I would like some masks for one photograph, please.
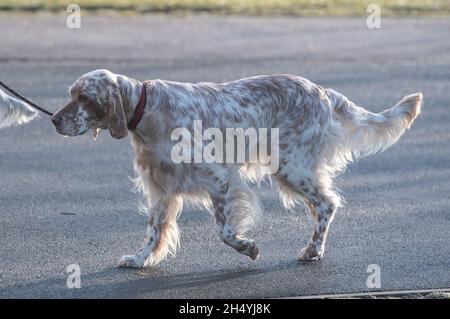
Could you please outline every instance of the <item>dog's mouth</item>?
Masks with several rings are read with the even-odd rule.
[[[84,129],[80,131],[75,133],[73,132],[68,132],[61,129],[57,127],[55,127],[55,129],[57,133],[66,137],[70,137],[79,136],[84,134],[90,129]]]
[[[68,137],[69,135],[67,133],[56,127],[55,128],[56,132],[61,135],[65,137]]]
[[[99,133],[102,128],[94,126],[93,128],[86,128],[82,130],[75,133],[71,132],[70,133],[61,129],[62,128],[56,127],[55,128],[56,132],[61,135],[65,137],[72,137],[79,136],[84,134],[90,130],[92,130],[92,134],[94,141],[97,139]]]

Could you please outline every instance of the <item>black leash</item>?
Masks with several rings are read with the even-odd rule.
[[[0,82],[0,86],[7,90],[9,92],[16,97],[20,99],[28,104],[34,108],[50,116],[53,116],[53,113],[39,106],[33,102],[29,100],[20,94],[18,93],[8,86],[1,81]]]

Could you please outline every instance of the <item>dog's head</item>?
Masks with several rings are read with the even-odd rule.
[[[115,74],[107,70],[96,70],[83,75],[71,86],[70,90],[71,100],[53,115],[52,120],[57,132],[62,135],[71,136],[81,135],[92,129],[96,132],[99,129],[109,129],[111,136],[117,139],[125,137],[128,133],[127,124],[117,78]]]

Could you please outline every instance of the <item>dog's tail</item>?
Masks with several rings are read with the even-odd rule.
[[[6,127],[17,124],[21,124],[26,123],[36,117],[37,111],[24,102],[6,94],[0,88],[0,129]]]
[[[393,107],[377,114],[368,111],[361,107],[357,106],[341,94],[332,90],[327,90],[328,95],[334,105],[334,113],[344,128],[344,150],[341,150],[349,160],[354,160],[361,157],[383,151],[398,141],[398,140],[412,124],[421,111],[423,97],[421,93],[412,94],[405,97]]]

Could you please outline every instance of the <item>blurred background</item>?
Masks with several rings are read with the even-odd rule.
[[[422,91],[425,98],[423,112],[411,129],[393,148],[382,154],[367,158],[352,166],[336,183],[348,202],[339,210],[331,228],[325,259],[319,263],[299,264],[295,258],[311,235],[311,218],[302,206],[287,212],[279,205],[277,193],[265,185],[258,191],[266,211],[262,222],[251,235],[260,246],[261,258],[255,264],[220,243],[209,214],[187,207],[179,222],[182,233],[182,246],[177,258],[167,260],[157,267],[140,271],[119,271],[116,267],[121,255],[134,253],[141,243],[147,219],[137,213],[140,195],[132,193],[133,153],[128,139],[116,141],[103,131],[95,143],[88,134],[73,139],[58,136],[46,115],[25,125],[0,130],[0,297],[119,297],[180,298],[281,297],[331,293],[373,292],[366,284],[368,264],[380,265],[383,290],[448,288],[450,275],[450,111],[450,0],[316,0],[202,0],[141,1],[107,0],[0,0],[0,79],[42,106],[55,111],[68,101],[68,86],[84,73],[101,67],[141,80],[157,78],[178,81],[227,81],[258,74],[291,73],[303,76],[325,87],[331,87],[346,95],[350,100],[375,112],[391,107],[406,94]],[[65,266],[75,263],[81,266],[83,289],[66,289]]]
[[[316,16],[327,15],[362,15],[369,4],[377,4],[383,7],[383,14],[388,15],[431,15],[446,16],[450,10],[450,2],[446,0],[381,0],[377,1],[365,0],[249,0],[245,1],[239,0],[113,0],[81,0],[77,1],[59,0],[0,0],[0,10],[17,11],[27,11],[31,12],[40,11],[65,11],[68,4],[75,3],[89,11],[112,11],[124,13],[174,13],[178,14],[197,13],[237,14],[254,15],[312,15]]]

